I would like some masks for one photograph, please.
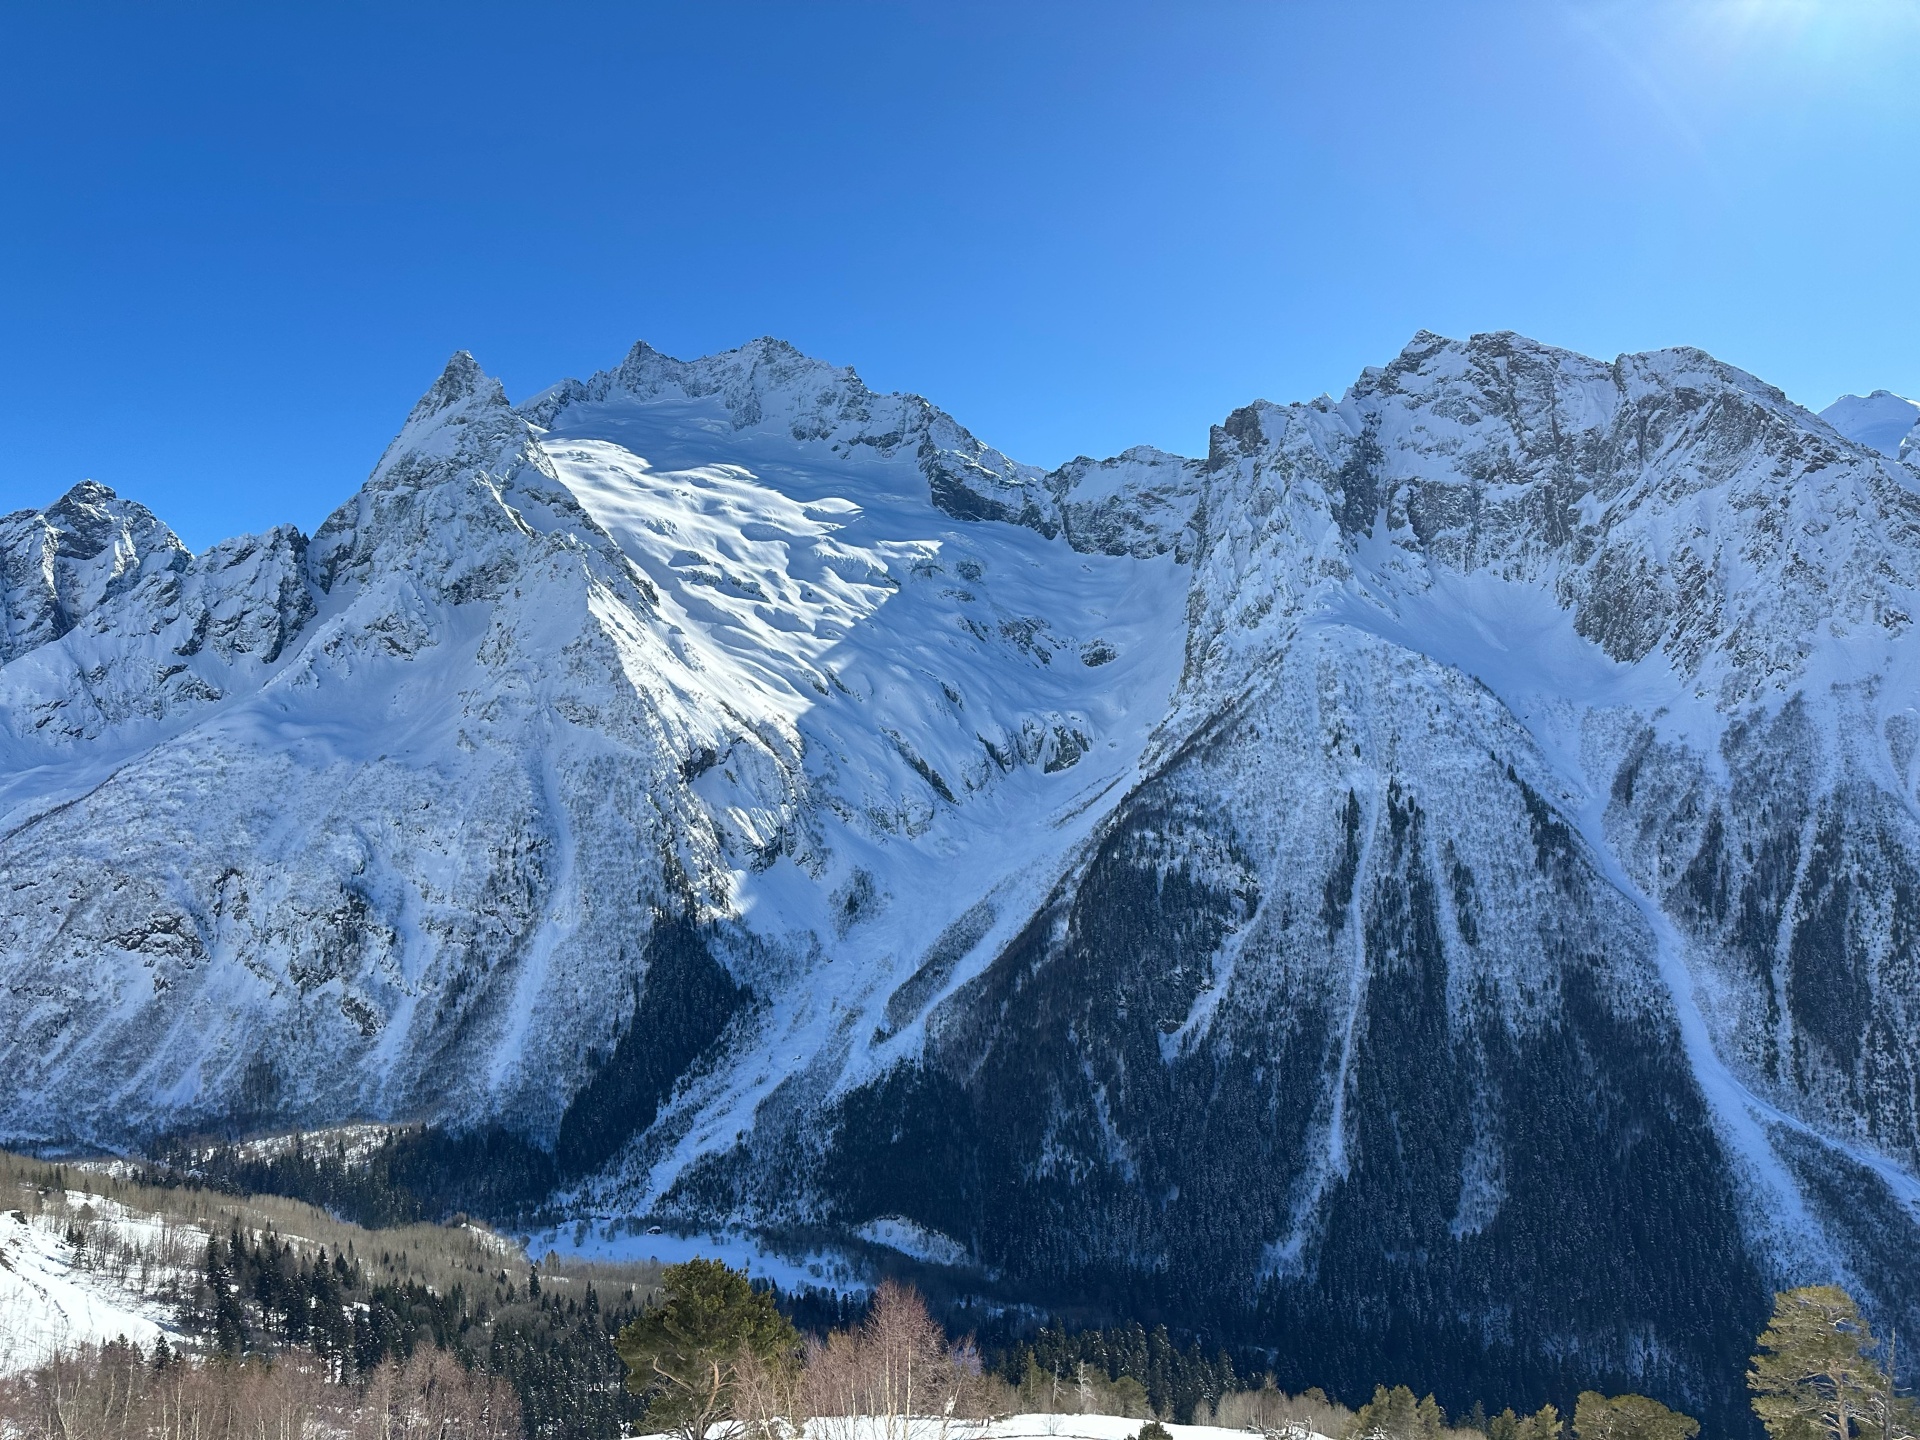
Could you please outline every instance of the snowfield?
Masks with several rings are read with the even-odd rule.
[[[28,1217],[18,1210],[0,1212],[0,1376],[31,1369],[62,1352],[124,1338],[149,1349],[163,1336],[174,1346],[183,1339],[171,1325],[167,1307],[141,1295],[139,1288],[89,1266],[63,1233],[61,1220],[51,1215]],[[122,1212],[109,1201],[70,1191],[70,1201],[76,1210],[89,1203],[114,1232],[130,1243],[150,1245],[160,1237],[158,1223]]]
[[[1015,1414],[988,1422],[919,1417],[894,1419],[833,1417],[810,1420],[804,1429],[805,1440],[1133,1440],[1144,1422],[1123,1417],[1085,1414],[1039,1414]],[[1249,1431],[1212,1426],[1164,1423],[1174,1440],[1246,1440]],[[1316,1432],[1302,1428],[1288,1440],[1328,1440]],[[652,1435],[645,1440],[665,1440]]]

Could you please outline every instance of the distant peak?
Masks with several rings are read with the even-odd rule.
[[[1846,438],[1890,457],[1899,457],[1903,444],[1920,425],[1920,404],[1882,387],[1865,396],[1846,394],[1819,412],[1820,417]]]
[[[74,485],[55,502],[53,509],[71,506],[99,506],[112,503],[120,498],[111,487],[92,479],[83,479]]]
[[[800,412],[814,412],[848,403],[856,408],[873,398],[852,368],[840,367],[806,355],[788,341],[763,335],[737,347],[691,360],[675,359],[642,340],[635,343],[617,369],[597,373],[581,387],[558,387],[527,410],[537,424],[550,425],[561,409],[579,400],[602,400],[615,391],[645,400],[676,394],[691,398],[717,396],[733,415],[736,427],[756,425],[773,416],[786,423]],[[802,429],[819,435],[827,433],[811,422],[801,422]]]
[[[111,487],[88,478],[77,483],[39,514],[42,521],[60,535],[60,555],[70,558],[89,558],[111,545],[116,535],[128,538],[137,553],[184,557],[189,553],[172,531],[142,504],[119,496]]]
[[[1894,411],[1901,409],[1920,412],[1920,403],[1885,388],[1876,388],[1865,396],[1850,394],[1841,396],[1820,413],[1824,415],[1833,411],[1870,406],[1879,409]]]
[[[62,529],[94,530],[120,523],[159,526],[157,518],[138,502],[125,499],[107,485],[91,479],[84,479],[71,487],[43,512],[47,521]]]
[[[435,382],[417,403],[409,417],[409,424],[417,423],[477,397],[497,400],[500,404],[505,404],[505,393],[499,382],[485,372],[470,353],[463,349],[454,353]]]
[[[644,340],[636,341],[629,351],[621,368],[649,372],[656,371],[662,367],[705,372],[770,363],[824,370],[847,376],[853,375],[851,370],[808,355],[789,341],[770,335],[762,335],[729,350],[720,351],[690,360],[681,360],[657,349]]]

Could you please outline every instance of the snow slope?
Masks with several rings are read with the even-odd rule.
[[[0,1376],[20,1372],[79,1346],[126,1338],[148,1349],[163,1336],[178,1345],[181,1335],[169,1325],[165,1307],[81,1263],[73,1248],[53,1223],[15,1211],[0,1212]],[[149,1227],[134,1216],[106,1217],[137,1244]],[[87,1199],[77,1194],[72,1197],[76,1207]]]

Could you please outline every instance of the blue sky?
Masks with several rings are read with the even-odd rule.
[[[8,6],[0,18],[0,510],[42,504],[87,475],[151,504],[194,546],[287,519],[310,529],[353,490],[450,351],[467,347],[518,396],[615,362],[636,337],[690,356],[771,332],[889,388],[925,393],[993,444],[1040,464],[1145,442],[1197,454],[1210,424],[1244,401],[1335,393],[1423,327],[1454,335],[1506,327],[1600,356],[1679,343],[1701,345],[1815,405],[1878,385],[1920,395],[1920,6],[1905,0],[1450,3],[1025,4]]]

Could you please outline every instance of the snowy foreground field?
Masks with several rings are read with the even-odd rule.
[[[905,1421],[876,1418],[817,1418],[807,1423],[805,1440],[1134,1440],[1144,1421],[1109,1415],[1029,1413],[1013,1415],[991,1421],[942,1420],[930,1417]],[[1164,1427],[1175,1440],[1248,1440],[1249,1432],[1225,1427],[1166,1423]],[[1304,1431],[1297,1440],[1328,1440],[1317,1432]],[[671,1440],[665,1435],[651,1435],[641,1440]]]

